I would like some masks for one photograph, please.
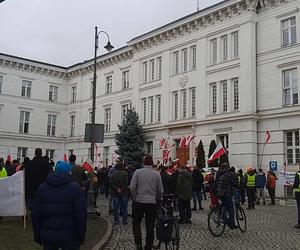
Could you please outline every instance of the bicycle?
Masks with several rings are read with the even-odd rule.
[[[211,210],[208,215],[208,226],[209,230],[213,236],[218,237],[222,235],[224,233],[226,225],[228,225],[228,212],[224,206],[223,205],[219,205],[216,207],[211,209]],[[237,225],[239,229],[242,233],[246,232],[247,228],[247,221],[246,216],[244,210],[239,203],[235,200],[234,201],[234,207],[235,219],[237,223]]]
[[[164,201],[160,203],[159,212],[159,220],[156,227],[156,231],[157,239],[160,241],[155,249],[160,249],[162,242],[165,246],[165,250],[179,250],[180,236],[178,221],[178,216],[174,216],[173,213],[174,198],[173,195],[164,195],[163,200]]]

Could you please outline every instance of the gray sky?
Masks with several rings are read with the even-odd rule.
[[[92,58],[94,51],[94,27],[97,25],[99,30],[104,30],[108,33],[115,48],[119,48],[126,45],[126,42],[137,36],[194,12],[197,10],[197,0],[6,0],[0,4],[0,52],[13,55],[55,64],[63,66],[68,66]],[[221,1],[219,0],[199,0],[200,9]],[[100,35],[100,46],[103,47],[107,40],[103,35]],[[105,52],[104,49],[99,49],[98,55]]]

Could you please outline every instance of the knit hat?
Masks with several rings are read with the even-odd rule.
[[[63,172],[68,173],[71,171],[72,167],[70,164],[64,161],[59,161],[56,163],[55,170],[55,171],[59,172]]]
[[[147,154],[144,159],[144,165],[146,165],[150,166],[154,165],[153,158],[151,157],[152,156]]]

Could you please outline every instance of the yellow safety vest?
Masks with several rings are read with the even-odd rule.
[[[298,174],[299,182],[299,183],[297,188],[294,188],[295,193],[296,192],[300,192],[300,173],[299,172],[295,173]]]
[[[255,187],[255,178],[256,180],[255,176],[256,178],[255,174],[251,176],[252,175],[247,174],[247,187]]]
[[[7,177],[7,172],[4,166],[0,172],[0,178]]]

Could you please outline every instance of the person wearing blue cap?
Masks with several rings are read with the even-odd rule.
[[[41,185],[37,191],[35,199],[33,203],[31,215],[32,219],[32,224],[34,236],[34,241],[42,245],[44,250],[57,250],[61,248],[67,250],[79,250],[81,245],[85,239],[87,223],[87,208],[84,194],[79,184],[73,181],[71,174],[70,175],[72,167],[69,163],[62,161],[58,161],[55,167],[55,171],[48,174],[46,182]]]

